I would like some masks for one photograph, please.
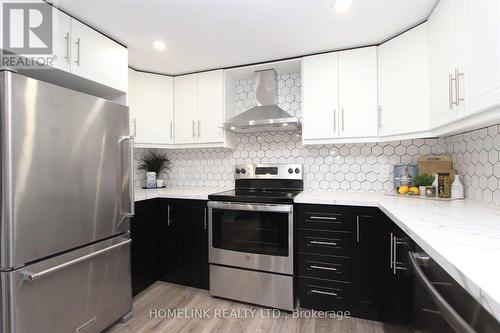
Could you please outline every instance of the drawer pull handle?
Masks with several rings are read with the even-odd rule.
[[[332,271],[337,271],[337,268],[331,267],[320,266],[314,265],[310,265],[310,268],[313,269],[327,270]]]
[[[321,220],[337,220],[337,218],[335,217],[328,217],[316,216],[312,216],[308,219]]]
[[[337,296],[339,295],[333,292],[327,292],[314,289],[312,289],[311,292],[312,293],[326,295],[333,296]]]
[[[310,245],[311,244],[326,245],[331,246],[335,246],[338,244],[335,242],[328,242],[320,241],[316,241],[312,240],[314,241],[310,241]]]

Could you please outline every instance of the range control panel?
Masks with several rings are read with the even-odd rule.
[[[235,179],[298,179],[303,180],[303,164],[249,164],[247,165],[236,165],[234,171]]]

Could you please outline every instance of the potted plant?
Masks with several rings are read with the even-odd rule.
[[[435,177],[432,175],[425,173],[424,174],[420,174],[415,177],[414,180],[415,186],[419,186],[419,192],[421,196],[425,196],[426,191],[427,187],[433,186],[432,185]]]
[[[161,174],[164,171],[168,169],[170,162],[165,153],[162,153],[155,150],[151,150],[142,156],[140,164],[138,165],[138,169],[146,171],[146,188],[150,188],[163,187],[163,180],[159,179],[157,181],[156,176]]]

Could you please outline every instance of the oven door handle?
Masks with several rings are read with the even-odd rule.
[[[225,202],[209,201],[207,205],[211,208],[226,210],[254,211],[267,212],[272,212],[289,213],[293,212],[293,205],[263,204],[232,203]]]
[[[417,262],[417,254],[409,250],[408,254],[410,263],[418,280],[426,292],[432,299],[439,310],[442,316],[457,333],[476,333],[476,331],[462,318],[435,288],[425,275],[419,264]]]

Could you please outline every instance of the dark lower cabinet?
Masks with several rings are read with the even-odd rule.
[[[296,256],[297,260],[299,307],[330,311],[348,311],[354,316],[375,320],[379,320],[381,316],[380,306],[381,288],[380,217],[379,209],[346,206],[312,205],[296,205]]]
[[[154,200],[146,200],[135,203],[135,216],[132,218],[130,227],[132,243],[131,244],[131,257],[132,287],[133,295],[136,295],[158,280],[160,272],[159,271],[160,255],[159,240],[158,236],[159,232],[159,220],[157,214],[157,202]]]
[[[162,243],[160,265],[161,279],[168,282],[204,289],[208,289],[208,223],[207,216],[206,201],[196,200],[164,200],[160,202],[160,208],[162,211],[162,217],[160,238]]]
[[[383,271],[382,275],[383,283],[383,289],[382,308],[383,312],[382,319],[384,323],[384,331],[390,333],[398,333],[413,332],[414,279],[408,261],[408,252],[416,247],[412,240],[388,218],[384,216],[382,232],[383,264],[382,263]]]
[[[208,289],[208,230],[206,210],[206,201],[198,200],[150,199],[136,203],[136,212],[131,224],[132,245],[131,249],[132,287],[134,296],[158,280],[199,288]]]

